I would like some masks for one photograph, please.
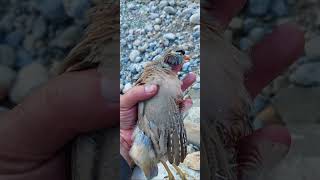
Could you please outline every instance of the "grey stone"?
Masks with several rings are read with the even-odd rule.
[[[164,10],[167,14],[172,15],[173,15],[177,12],[176,11],[173,7],[170,6],[168,6],[164,8]]]
[[[92,3],[91,0],[63,0],[64,7],[66,12],[69,16],[73,18],[78,19],[84,18],[88,9],[90,8]]]
[[[320,105],[320,87],[309,88],[297,87],[293,86],[291,87],[280,90],[276,96],[272,100],[272,104],[276,110],[282,118],[284,122],[289,123],[297,122],[300,123],[311,123],[320,122],[320,113],[319,109]]]
[[[125,93],[129,91],[132,87],[132,84],[130,83],[126,83],[123,89],[123,93]]]
[[[305,46],[305,52],[308,57],[317,57],[319,56],[320,58],[320,53],[319,49],[320,45],[320,36],[317,36],[313,38],[308,41]]]
[[[175,34],[171,33],[167,33],[166,35],[165,33],[163,37],[169,40],[174,40],[176,38]]]
[[[36,9],[40,11],[42,15],[43,15],[47,18],[53,20],[62,19],[66,17],[66,13],[65,13],[62,0],[34,0],[34,5]]]
[[[13,66],[15,62],[15,58],[16,58],[14,49],[7,45],[3,44],[1,45],[0,46],[0,65],[2,65],[6,66],[11,67]]]
[[[271,0],[249,0],[249,13],[252,15],[257,16],[261,16],[266,14],[269,9],[271,4]]]
[[[301,65],[296,71],[291,74],[289,78],[290,80],[291,81],[299,85],[306,86],[319,86],[320,84],[320,62],[316,62],[318,63],[310,63]]]
[[[35,20],[35,21],[33,25],[32,34],[35,39],[39,39],[43,38],[46,34],[47,30],[47,25],[45,19],[41,16],[39,17]]]
[[[200,13],[195,13],[197,14],[193,14],[190,18],[189,21],[191,22],[189,23],[196,24],[200,24]]]
[[[132,50],[129,56],[129,58],[131,61],[135,61],[135,60],[140,54],[141,53],[137,50],[133,50],[133,52]]]
[[[58,47],[63,49],[68,48],[69,48],[75,45],[78,40],[79,42],[79,40],[81,36],[82,30],[80,27],[76,26],[71,26],[66,29],[54,39],[51,43],[52,46]]]
[[[38,63],[33,63],[29,65],[24,67],[19,71],[15,82],[11,90],[10,94],[10,98],[12,102],[16,103],[20,103],[25,97],[29,95],[36,89],[48,81],[48,72],[46,68],[42,65]]]

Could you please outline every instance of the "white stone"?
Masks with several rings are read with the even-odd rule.
[[[168,33],[164,35],[164,39],[165,38],[169,40],[174,40],[176,38],[175,34],[171,33]]]
[[[131,51],[131,52],[129,56],[129,59],[132,61],[134,61],[136,58],[137,57],[141,54],[140,53],[138,50],[135,50]]]
[[[195,13],[197,14],[193,14],[190,18],[189,21],[191,22],[189,23],[196,24],[200,24],[200,13]]]
[[[129,91],[132,87],[132,84],[131,83],[127,83],[127,85],[126,83],[123,89],[123,93],[125,93]]]

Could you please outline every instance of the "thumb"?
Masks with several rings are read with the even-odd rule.
[[[100,128],[104,128],[119,125],[119,102],[109,102],[104,98],[101,85],[102,83],[101,75],[95,70],[87,70],[89,71],[74,72],[65,74],[51,80],[44,86],[25,99],[23,103],[20,104],[10,111],[4,114],[0,122],[0,154],[10,156],[17,154],[32,159],[42,158],[50,156],[63,146],[70,140],[80,133],[86,132]],[[114,85],[109,83],[110,87],[119,87]]]
[[[120,96],[120,108],[124,108],[129,109],[136,105],[138,102],[143,101],[149,99],[155,95],[157,93],[158,87],[157,85],[147,85],[143,86],[136,86],[131,89],[125,94]]]

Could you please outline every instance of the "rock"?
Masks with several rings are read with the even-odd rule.
[[[125,93],[129,91],[132,87],[132,84],[131,83],[127,83],[127,85],[126,83],[123,89],[123,93]]]
[[[73,25],[75,26],[71,26],[66,29],[54,39],[51,43],[52,46],[58,47],[63,49],[72,47],[73,46],[74,46],[81,36],[82,32],[82,30],[80,27]]]
[[[159,25],[155,25],[154,28],[155,31],[159,31],[160,30],[160,26]]]
[[[2,100],[7,97],[9,90],[11,87],[16,76],[16,72],[9,68],[9,67],[2,65],[0,65],[0,100]]]
[[[85,15],[87,11],[91,6],[92,3],[91,0],[63,0],[64,7],[66,12],[68,15],[69,16],[76,19],[80,19],[84,18]]]
[[[241,29],[243,25],[243,19],[238,17],[234,17],[236,18],[233,18],[229,25],[230,28],[237,30],[237,29]]]
[[[305,52],[308,57],[317,57],[319,56],[320,58],[320,53],[319,49],[320,45],[320,36],[317,36],[313,38],[308,41],[305,46]]]
[[[188,167],[194,170],[200,171],[200,151],[196,151],[198,152],[194,152],[190,154],[188,154],[184,160],[183,164],[184,164]]]
[[[186,130],[188,142],[196,146],[200,147],[200,124],[198,123],[188,122],[184,122],[184,125]]]
[[[318,63],[310,63],[301,65],[298,69],[289,76],[290,81],[291,81],[299,85],[306,86],[319,86],[320,84],[320,62],[316,62]]]
[[[46,35],[47,29],[47,25],[45,19],[41,16],[37,18],[33,24],[32,33],[33,37],[37,40],[42,38]]]
[[[64,9],[62,0],[33,0],[35,1],[34,5],[36,9],[40,11],[42,15],[43,15],[47,18],[52,20],[56,20],[65,18],[66,15]]]
[[[6,66],[11,67],[13,66],[15,62],[15,57],[16,59],[14,49],[7,45],[3,44],[1,45],[0,46],[0,65],[2,65]]]
[[[132,50],[129,56],[129,58],[131,61],[135,61],[135,60],[140,54],[141,53],[137,50],[133,50],[133,52]]]
[[[284,16],[288,14],[288,6],[286,0],[273,0],[271,7],[271,12],[275,15],[279,17]]]
[[[194,106],[190,108],[188,112],[188,114],[184,121],[187,122],[200,123],[200,107],[194,107]]]
[[[175,34],[171,33],[167,33],[166,35],[165,33],[163,37],[166,39],[170,40],[174,40],[176,38]]]
[[[33,61],[32,56],[24,49],[19,49],[17,53],[16,61],[15,66],[15,67],[19,69],[27,65],[32,63]]]
[[[174,15],[176,12],[174,8],[170,6],[168,6],[164,8],[164,10],[166,13],[170,15]]]
[[[23,42],[23,46],[28,52],[32,53],[35,47],[35,37],[34,39],[33,35],[27,35]]]
[[[197,14],[193,14],[190,18],[190,20],[189,18],[190,23],[194,24],[198,24],[196,25],[200,24],[200,13],[195,13]]]
[[[35,89],[39,87],[43,84],[48,81],[48,72],[46,68],[42,65],[38,63],[33,63],[29,65],[22,68],[18,73],[17,78],[10,93],[10,98],[12,102],[16,103],[20,103],[24,98],[32,93]]]
[[[320,108],[320,87],[309,88],[305,88],[292,86],[292,87],[287,88],[280,90],[276,96],[272,100],[272,104],[275,108],[284,122],[289,123],[312,123],[319,122],[320,116],[319,106]]]
[[[261,40],[262,40],[265,34],[265,32],[264,28],[258,27],[254,27],[256,28],[251,29],[249,33],[249,37],[251,41],[255,43],[260,41]]]
[[[23,40],[25,35],[23,31],[21,30],[17,30],[15,31],[14,31],[10,33],[6,36],[6,43],[13,47],[18,47]]]
[[[251,47],[253,46],[253,42],[249,39],[247,38],[244,38],[240,39],[239,45],[241,50],[247,50]]]
[[[158,6],[160,9],[161,9],[168,5],[168,1],[164,0],[160,2]]]
[[[254,16],[262,16],[266,14],[269,9],[269,8],[271,4],[271,0],[249,0],[249,9],[248,9],[250,14]]]

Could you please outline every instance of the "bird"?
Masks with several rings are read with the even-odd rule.
[[[88,11],[89,23],[82,37],[74,48],[73,48],[62,62],[51,68],[52,76],[58,76],[64,73],[76,71],[80,71],[90,69],[95,69],[110,82],[119,82],[120,56],[120,5],[118,0],[97,0],[95,6]],[[94,132],[82,134],[75,138],[71,143],[71,175],[73,180],[85,180],[94,179],[98,180],[109,179],[118,179],[120,175],[119,131],[119,127],[98,130]],[[109,92],[107,99],[119,105],[119,86],[110,85],[106,88]]]
[[[159,88],[157,95],[150,99],[139,103],[138,108],[138,122],[133,134],[133,143],[129,153],[135,164],[141,168],[148,180],[155,176],[158,174],[157,164],[161,161],[168,174],[169,180],[173,180],[174,177],[166,163],[168,161],[176,170],[182,179],[187,179],[183,172],[179,169],[178,165],[185,159],[187,152],[187,137],[183,122],[183,115],[180,110],[183,100],[183,96],[181,88],[181,83],[174,70],[183,63],[185,51],[181,50],[170,50],[165,53],[161,59],[151,62],[147,64],[141,76],[134,85],[157,85]]]

